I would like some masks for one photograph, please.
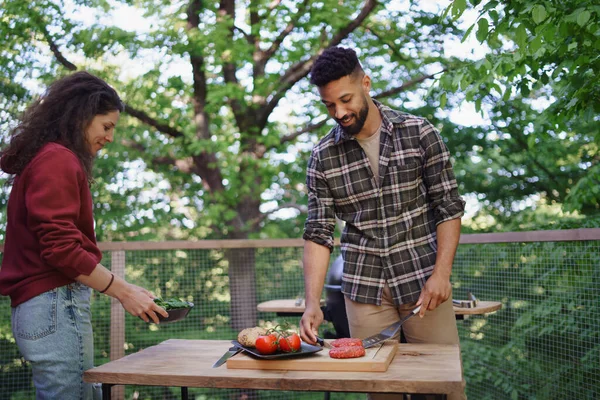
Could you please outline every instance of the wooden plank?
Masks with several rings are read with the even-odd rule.
[[[307,356],[294,358],[263,360],[265,359],[258,359],[242,352],[227,360],[227,368],[234,369],[282,370],[295,371],[347,371],[382,372],[386,371],[394,356],[398,345],[398,341],[388,341],[384,345],[366,349],[366,353],[363,357],[348,359],[333,359],[328,355],[329,350],[326,348],[321,351]]]
[[[127,250],[133,251],[140,250],[179,250],[226,249],[259,248],[275,248],[304,247],[304,239],[240,239],[238,240],[213,240],[191,241],[176,241],[154,242],[141,241],[137,242],[103,242],[97,244],[102,251]],[[334,245],[339,245],[339,238],[334,240]]]
[[[262,302],[257,305],[257,310],[261,312],[291,313],[303,314],[305,308],[305,303],[303,300],[300,304],[296,304],[297,300],[293,299],[280,299],[278,300],[273,300]],[[320,303],[322,307],[325,304],[325,300],[321,299]]]
[[[582,229],[559,230],[537,231],[509,232],[493,233],[471,234],[463,234],[460,238],[460,244],[507,243],[540,242],[582,241],[591,241],[600,240],[600,228],[580,228]]]
[[[116,360],[122,358],[125,354],[125,311],[120,302],[115,298],[111,298],[110,329],[110,360]],[[125,279],[125,251],[114,251],[111,255],[111,272],[121,278]],[[121,385],[111,388],[112,398],[116,400],[124,400],[124,389]]]
[[[353,388],[345,391],[375,393],[379,392],[394,393],[443,393],[448,394],[460,391],[463,387],[458,345],[442,345],[410,344],[400,343],[395,356],[387,371],[370,373],[360,372],[338,372],[334,374],[323,373],[331,379],[320,379],[315,377],[316,373],[303,375],[304,371],[289,371],[286,375],[286,379],[281,382],[281,390],[297,390],[298,380],[302,378],[302,384],[316,391],[339,391],[340,387]]]
[[[364,372],[296,371],[229,369],[224,365],[218,368],[212,368],[212,364],[231,347],[231,341],[201,340],[185,340],[171,339],[160,344],[86,371],[83,378],[87,382],[159,386],[178,386],[216,388],[233,388],[283,390],[358,392],[427,393],[450,393],[462,389],[462,377],[458,345],[399,344],[396,355],[385,372]]]
[[[455,306],[453,307],[456,315],[479,315],[494,312],[502,308],[502,303],[495,301],[478,301],[477,307],[469,308],[457,307]]]
[[[294,299],[279,299],[277,300],[272,300],[260,303],[257,306],[257,310],[263,312],[289,313],[293,313],[301,315],[305,309],[305,304],[296,305]],[[456,315],[477,315],[484,314],[496,311],[502,308],[502,303],[495,301],[479,301],[477,307],[472,308],[454,307],[454,311]]]
[[[249,239],[247,240],[217,240],[149,242],[145,241],[133,242],[103,242],[97,244],[102,251],[131,250],[180,250],[242,248],[269,248],[304,247],[304,239]],[[507,243],[544,242],[575,241],[595,241],[600,240],[600,228],[582,228],[580,229],[536,231],[513,232],[470,234],[461,234],[460,244]],[[339,247],[340,243],[339,238],[335,238],[334,245]],[[0,243],[0,252],[2,252],[4,245]]]

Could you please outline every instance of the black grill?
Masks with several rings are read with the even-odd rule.
[[[333,261],[328,271],[324,287],[326,295],[326,300],[325,304],[322,308],[325,320],[332,322],[335,330],[335,334],[325,332],[325,338],[337,338],[350,337],[347,315],[345,305],[344,296],[341,291],[341,287],[343,270],[343,259],[341,255]]]

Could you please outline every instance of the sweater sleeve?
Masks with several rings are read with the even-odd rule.
[[[60,270],[65,275],[72,279],[82,274],[89,275],[94,269],[99,261],[97,257],[85,250],[82,246],[84,240],[82,231],[76,225],[81,213],[81,195],[82,185],[87,185],[85,174],[76,156],[68,150],[57,149],[48,152],[35,159],[27,170],[27,186],[25,198],[28,213],[27,218],[28,227],[37,236],[40,247],[41,259],[49,265]]]

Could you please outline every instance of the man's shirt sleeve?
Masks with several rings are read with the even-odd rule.
[[[423,172],[423,179],[426,186],[431,207],[434,211],[434,215],[436,226],[445,221],[462,217],[464,213],[465,203],[458,193],[458,189],[450,158],[450,154],[447,147],[440,136],[437,130],[428,122],[424,121],[421,131],[420,140],[424,159]]]
[[[314,149],[308,163],[306,180],[308,193],[308,216],[305,225],[303,239],[328,247],[332,252],[334,243],[333,239],[333,235],[335,227],[335,216],[333,199],[320,163],[318,159],[318,154]]]

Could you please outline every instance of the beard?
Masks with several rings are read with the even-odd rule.
[[[350,114],[341,119],[334,118],[343,130],[349,135],[354,136],[358,134],[362,129],[366,121],[369,112],[369,108],[366,97],[363,96],[363,104],[360,110],[358,115],[354,114]],[[355,117],[355,122],[352,124],[347,126],[343,126],[341,122],[353,117]]]

